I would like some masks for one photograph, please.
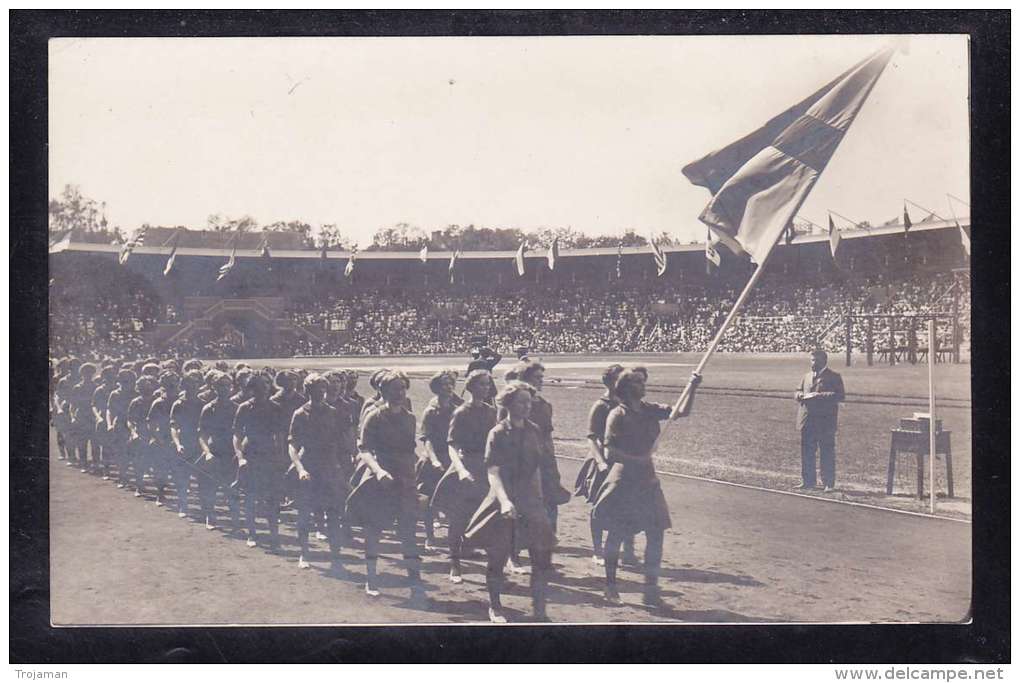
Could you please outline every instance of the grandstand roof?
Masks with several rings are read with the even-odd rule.
[[[238,242],[236,254],[238,258],[259,257],[263,236],[270,235],[270,247],[273,259],[318,259],[322,257],[321,249],[295,249],[291,238],[301,239],[298,234],[256,231],[242,234]],[[228,243],[234,233],[180,230],[177,254],[181,256],[228,256],[232,250]],[[170,244],[175,228],[152,228],[147,232],[145,243],[133,249],[134,254],[168,255],[172,248]],[[568,249],[560,250],[560,258],[650,253],[650,246]],[[73,234],[71,240],[55,244],[50,250],[50,254],[67,252],[118,253],[123,246],[116,244],[103,244],[75,241]],[[903,224],[875,227],[840,230],[842,240],[903,233]],[[419,251],[358,251],[356,259],[361,260],[419,260]],[[461,253],[460,259],[485,259],[514,258],[515,250],[501,251],[466,251]],[[912,224],[911,232],[917,232],[955,228],[956,221],[931,220]],[[704,251],[705,243],[667,246],[661,247],[665,253]],[[791,244],[806,244],[827,241],[829,236],[825,234],[797,235]],[[350,257],[351,251],[327,250],[326,258],[332,260],[345,260]],[[453,251],[429,251],[428,260],[449,260]],[[527,251],[527,258],[545,257],[546,249],[542,247]],[[959,224],[966,227],[970,225],[970,217],[960,217]],[[204,246],[188,246],[205,241]]]

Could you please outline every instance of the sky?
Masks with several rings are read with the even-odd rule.
[[[363,246],[379,228],[405,222],[431,231],[451,224],[532,229],[569,226],[592,235],[670,232],[682,240],[703,239],[706,229],[696,220],[710,196],[681,175],[681,167],[753,130],[891,40],[888,36],[673,37],[52,39],[49,46],[50,197],[58,196],[65,184],[78,185],[86,196],[106,202],[109,221],[129,233],[142,224],[204,228],[208,215],[337,224]],[[877,224],[901,214],[905,198],[948,218],[947,192],[969,202],[968,44],[965,36],[910,36],[885,71],[799,215],[822,225],[830,208],[854,220]]]

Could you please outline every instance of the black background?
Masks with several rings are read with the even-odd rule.
[[[868,11],[699,11],[362,11],[358,12],[226,11],[10,11],[10,224],[11,274],[10,663],[195,662],[653,662],[973,663],[1009,661],[1010,559],[1009,442],[1009,167],[1010,15],[1008,11]],[[800,33],[968,33],[971,38],[971,172],[972,232],[972,328],[974,561],[972,623],[967,625],[775,626],[603,626],[251,628],[78,628],[52,629],[49,625],[47,343],[47,38],[69,36],[320,36],[747,34],[795,34]]]

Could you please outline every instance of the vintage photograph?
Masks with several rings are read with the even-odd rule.
[[[50,622],[56,627],[227,625],[967,623],[972,616],[972,467],[970,213],[970,43],[967,35],[852,35],[206,38],[51,38],[48,43],[48,217]]]

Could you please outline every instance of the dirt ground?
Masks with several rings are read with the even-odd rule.
[[[677,621],[690,623],[779,622],[939,622],[965,620],[969,609],[971,581],[970,524],[847,505],[827,501],[663,475],[663,487],[673,515],[673,529],[667,534],[662,584],[666,606],[652,611],[640,605],[641,573],[624,568],[620,578],[624,606],[608,608],[601,603],[602,571],[591,564],[586,507],[578,498],[561,508],[559,543],[554,559],[559,571],[550,588],[549,616],[555,621],[582,623]],[[285,514],[283,552],[273,555],[263,547],[247,549],[241,537],[207,529],[194,518],[179,519],[170,507],[162,507],[60,462],[51,454],[51,581],[53,625],[109,624],[210,625],[290,624],[477,623],[486,619],[483,559],[468,560],[463,585],[449,584],[444,553],[425,556],[424,572],[433,596],[429,609],[414,609],[407,601],[408,590],[390,538],[388,557],[380,563],[382,597],[368,598],[361,589],[364,573],[360,543],[343,551],[347,574],[330,576],[325,542],[316,543],[311,570],[298,570],[293,512]],[[514,578],[504,600],[515,621],[527,622],[530,601],[526,577]],[[564,480],[572,483],[578,462],[560,461]]]

